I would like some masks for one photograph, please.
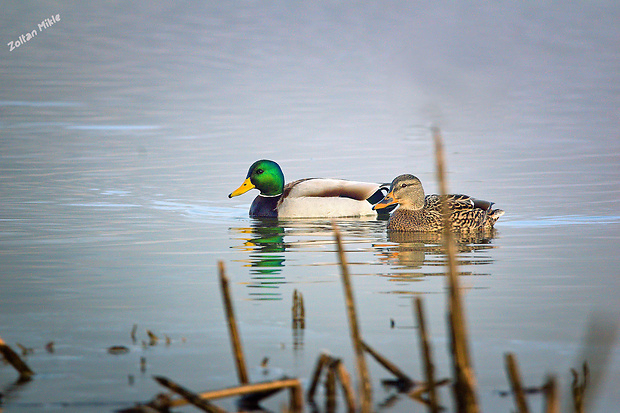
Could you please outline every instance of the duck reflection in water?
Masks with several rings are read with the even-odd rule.
[[[248,252],[248,259],[244,261],[246,267],[251,267],[250,274],[253,281],[247,285],[252,288],[260,288],[261,292],[253,293],[254,299],[263,300],[282,300],[281,292],[270,292],[264,289],[276,289],[280,285],[286,283],[281,273],[284,266],[286,246],[284,240],[285,230],[279,223],[277,219],[263,218],[252,220],[250,228],[231,228],[231,230],[239,234],[243,244],[232,248],[238,248]]]
[[[442,234],[437,232],[388,232],[388,240],[390,244],[375,245],[380,261],[391,265],[392,270],[385,275],[396,281],[409,281],[422,280],[425,276],[442,275],[446,264],[446,258],[443,245]],[[485,275],[477,271],[468,271],[466,266],[476,266],[489,264],[493,262],[492,258],[482,252],[496,247],[491,243],[497,232],[493,229],[488,231],[473,233],[454,233],[457,251],[457,262],[461,270],[458,275]],[[437,271],[433,271],[433,267],[437,267]]]

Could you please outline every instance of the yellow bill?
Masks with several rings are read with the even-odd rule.
[[[255,188],[254,183],[253,185],[249,177],[242,183],[242,185],[231,193],[230,193],[228,197],[231,198],[236,196],[241,195],[254,188]]]

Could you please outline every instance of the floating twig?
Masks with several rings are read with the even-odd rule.
[[[449,325],[451,340],[451,348],[453,357],[454,383],[454,389],[457,411],[469,413],[477,413],[479,409],[475,389],[476,385],[474,373],[471,367],[467,337],[465,316],[463,312],[457,274],[456,251],[450,225],[449,210],[446,200],[447,192],[447,186],[445,176],[443,147],[439,129],[433,127],[433,136],[435,144],[437,170],[437,174],[442,202],[443,228],[443,240],[448,260],[448,266],[449,316]]]
[[[340,263],[342,279],[345,295],[345,299],[349,324],[349,328],[355,352],[357,369],[359,377],[359,387],[361,410],[362,413],[369,413],[372,409],[372,389],[365,359],[360,330],[358,325],[351,283],[340,232],[334,222],[333,227],[337,246]]]
[[[130,350],[128,347],[120,345],[114,345],[116,346],[111,346],[107,348],[107,352],[110,354],[115,355],[127,354]]]
[[[516,360],[515,356],[511,353],[507,353],[505,356],[505,361],[508,377],[514,397],[516,406],[519,413],[529,413],[529,410],[525,396],[524,391],[522,384],[519,369]]]
[[[131,329],[131,334],[130,334],[133,344],[136,344],[137,340],[136,335],[138,326],[136,325],[138,324],[133,324],[132,331]]]
[[[249,380],[244,357],[240,336],[238,331],[233,307],[229,289],[228,279],[225,273],[225,267],[223,261],[218,261],[220,284],[226,312],[229,330],[231,342],[234,352],[238,377],[240,383],[245,384],[249,383]]]

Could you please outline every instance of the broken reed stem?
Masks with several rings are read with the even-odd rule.
[[[303,398],[303,389],[298,379],[296,384],[292,386],[289,386],[290,392],[290,412],[295,413],[299,413],[303,412],[303,407],[304,403]]]
[[[588,384],[589,378],[589,370],[587,362],[584,362],[583,367],[583,380],[580,380],[579,373],[574,369],[570,369],[573,376],[572,389],[574,408],[575,413],[583,413],[585,410],[584,402],[586,389]]]
[[[505,362],[509,380],[517,409],[517,412],[522,413],[529,413],[529,410],[522,385],[521,380],[519,369],[516,360],[515,356],[511,353],[505,353]]]
[[[153,378],[160,384],[165,387],[178,394],[189,403],[202,410],[211,413],[225,413],[226,411],[204,399],[195,393],[168,379],[162,376],[154,376]]]
[[[352,389],[350,377],[344,365],[340,360],[336,360],[334,364],[334,368],[340,381],[341,385],[347,404],[348,412],[353,413],[355,412],[355,397]]]
[[[350,413],[355,413],[355,396],[352,389],[350,376],[340,359],[334,358],[324,353],[323,352],[317,361],[312,377],[310,387],[308,388],[306,398],[312,402],[320,379],[321,373],[324,369],[328,370],[328,374],[331,369],[339,380],[344,394],[347,405],[347,411]]]
[[[467,338],[465,318],[462,305],[457,274],[456,253],[450,222],[450,214],[446,199],[448,193],[445,175],[443,147],[439,129],[433,127],[433,136],[435,144],[437,171],[437,177],[439,182],[440,196],[442,200],[443,230],[443,239],[448,260],[449,312],[449,324],[453,357],[454,381],[454,389],[457,411],[471,413],[478,412],[479,408],[475,391],[476,386],[474,373],[471,367]]]
[[[555,376],[550,376],[544,386],[545,396],[545,413],[558,413],[560,412],[558,392],[557,385],[557,381]]]
[[[325,391],[326,395],[325,400],[325,409],[327,413],[331,413],[335,411],[337,406],[336,401],[336,373],[332,363],[327,370],[327,376],[325,384]]]
[[[284,379],[270,382],[242,385],[235,387],[199,393],[198,396],[202,399],[207,400],[211,400],[237,396],[254,393],[258,393],[281,389],[291,388],[295,389],[295,398],[291,401],[296,405],[300,407],[304,404],[299,402],[299,396],[298,392],[302,392],[301,382],[297,379]],[[170,402],[170,407],[180,407],[188,404],[187,400],[183,399],[175,399]],[[301,411],[301,408],[292,411]]]
[[[19,381],[25,381],[30,380],[33,375],[35,374],[24,361],[20,358],[18,354],[13,351],[0,337],[0,352],[4,357],[17,371],[20,374]]]
[[[426,383],[422,383],[414,389],[408,393],[408,397],[417,398],[426,404],[428,404],[428,402],[419,398],[420,395],[427,392],[430,388],[431,385],[436,388],[446,385],[450,383],[450,379],[447,378],[434,382],[432,384]],[[440,406],[439,410],[443,410]]]
[[[292,314],[293,326],[294,330],[298,328],[303,329],[305,328],[305,311],[303,301],[303,295],[294,288],[293,299]]]
[[[239,333],[238,331],[231,299],[229,290],[228,279],[225,273],[225,269],[223,261],[218,261],[219,274],[221,290],[225,306],[231,342],[234,352],[238,377],[240,383],[245,384],[249,383],[249,380]]]
[[[369,353],[376,361],[393,374],[400,380],[405,382],[410,385],[412,385],[413,381],[408,375],[403,372],[394,364],[384,357],[362,340],[362,345],[365,351]]]
[[[334,221],[332,224],[334,231],[340,263],[342,279],[345,295],[345,299],[349,324],[350,332],[355,352],[357,369],[360,383],[359,387],[361,410],[362,413],[370,413],[372,409],[372,390],[368,371],[364,355],[364,351],[357,319],[350,277],[340,232]]]
[[[426,383],[428,384],[429,411],[433,413],[439,413],[439,401],[435,385],[434,372],[434,366],[432,362],[431,348],[429,343],[424,314],[422,303],[422,299],[419,297],[415,297],[415,304],[421,344],[422,348],[423,363]]]
[[[312,400],[316,391],[317,386],[319,381],[322,370],[330,361],[331,357],[326,354],[322,354],[317,361],[317,363],[312,377],[311,384],[307,391],[307,396],[306,396],[308,400]]]

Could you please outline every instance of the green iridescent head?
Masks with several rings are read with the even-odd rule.
[[[241,186],[230,194],[229,198],[240,195],[254,188],[258,189],[263,196],[277,196],[282,193],[284,186],[284,176],[280,167],[276,162],[269,160],[260,160],[253,163],[250,167],[245,180]]]

